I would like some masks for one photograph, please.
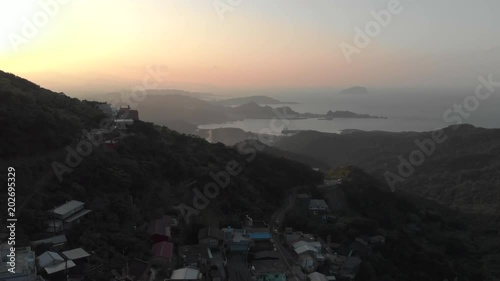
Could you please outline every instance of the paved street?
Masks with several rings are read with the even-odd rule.
[[[289,278],[293,277],[297,280],[306,280],[305,276],[301,272],[297,272],[296,267],[294,271],[295,259],[290,252],[282,242],[280,233],[282,232],[274,233],[274,228],[278,228],[278,229],[284,218],[287,211],[292,208],[295,203],[297,188],[293,188],[289,196],[283,203],[282,207],[275,212],[271,218],[270,229],[272,232],[273,238],[276,244],[277,249],[281,256],[283,261],[287,268],[287,277]],[[276,221],[280,222],[277,226]]]

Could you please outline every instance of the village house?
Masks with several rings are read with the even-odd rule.
[[[211,265],[212,263],[213,255],[211,250],[208,246],[204,244],[198,245],[191,245],[181,246],[178,252],[181,265],[185,267],[188,266],[196,266],[198,267],[206,265]]]
[[[42,244],[46,244],[50,245],[52,249],[63,247],[67,242],[67,239],[65,235],[59,235],[55,236],[44,239],[33,241],[31,243],[32,246],[36,248],[38,246]]]
[[[49,251],[45,252],[37,258],[39,266],[49,275],[60,275],[69,270],[74,268],[80,264],[84,264],[88,262],[87,258],[91,255],[81,248],[77,248],[70,250],[61,252]]]
[[[116,115],[116,119],[122,119],[139,120],[139,114],[138,110],[136,110],[130,109],[130,106],[126,106],[128,107],[120,107]]]
[[[222,243],[224,239],[224,233],[222,230],[212,227],[206,227],[208,228],[203,228],[199,230],[198,237],[199,244],[201,244],[206,245],[212,249],[217,249]]]
[[[55,274],[59,272],[66,271],[71,268],[75,267],[76,265],[72,260],[68,259],[64,256],[56,252],[50,251],[46,251],[41,255],[37,258],[38,264],[46,273],[50,275]]]
[[[298,263],[303,272],[308,273],[314,272],[318,267],[319,263],[312,255],[308,253],[303,253],[305,254],[301,254],[297,255]]]
[[[336,280],[335,276],[327,276],[321,273],[317,272],[313,272],[313,273],[308,274],[308,280],[311,281],[334,281]]]
[[[18,280],[35,281],[37,278],[37,272],[35,262],[35,254],[30,247],[16,247],[15,258],[15,273],[9,271],[10,267],[8,263],[10,261],[8,256],[10,253],[10,245],[2,244],[0,247],[1,260],[0,269],[0,280]]]
[[[90,210],[84,209],[84,203],[76,200],[72,200],[48,212],[52,219],[48,221],[48,227],[47,232],[60,232],[69,229],[74,225],[80,222],[82,218],[92,211]]]
[[[153,221],[148,224],[147,232],[150,236],[154,243],[156,243],[164,241],[169,241],[171,237],[171,230],[169,226],[167,224],[164,218],[160,219],[158,219]]]
[[[298,258],[301,267],[303,271],[308,273],[312,272],[321,264],[325,261],[326,257],[323,255],[321,243],[316,241],[298,241],[293,244],[293,248]]]
[[[90,257],[90,254],[85,251],[84,249],[80,248],[76,248],[71,250],[65,251],[63,251],[62,254],[63,255],[68,259],[73,261],[74,263],[78,265],[79,264],[88,262],[88,259],[86,258]]]
[[[163,265],[164,266],[168,268],[172,268],[173,252],[173,243],[169,242],[162,241],[154,244],[151,249],[152,257],[150,261],[150,263]]]
[[[223,229],[224,235],[224,242],[227,248],[233,253],[244,253],[248,252],[250,246],[252,241],[249,235],[245,230],[241,229],[234,229],[229,227]]]
[[[285,267],[283,263],[280,258],[280,256],[277,252],[271,251],[263,251],[261,252],[255,253],[253,260],[251,262],[251,271],[253,279],[259,281],[286,281],[286,273]]]
[[[269,241],[272,239],[272,235],[268,228],[255,228],[249,227],[245,229],[251,239],[254,241]]]
[[[329,208],[325,200],[321,199],[311,199],[309,203],[309,211],[311,212],[320,214],[325,213],[327,212]]]
[[[184,267],[173,271],[170,278],[172,280],[200,280],[202,279],[202,275],[199,269],[195,267]]]

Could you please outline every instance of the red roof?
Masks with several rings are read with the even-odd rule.
[[[167,242],[158,242],[160,243],[155,243],[152,248],[152,251],[153,257],[162,257],[167,259],[171,259],[173,255],[173,243]]]

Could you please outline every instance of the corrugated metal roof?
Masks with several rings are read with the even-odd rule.
[[[68,259],[67,264],[64,261],[56,265],[44,267],[45,271],[49,274],[50,274],[62,271],[68,268],[68,269],[76,266],[76,265],[73,261],[69,260]]]
[[[38,257],[38,262],[41,267],[51,266],[52,265],[57,264],[61,262],[64,262],[64,258],[59,255],[58,253],[49,251],[47,251]]]
[[[74,209],[75,209],[84,205],[84,203],[79,201],[73,200],[72,200],[54,209],[53,212],[56,214],[63,215],[69,212]]]
[[[248,234],[251,239],[258,240],[262,240],[271,239],[272,237],[271,233],[267,232],[268,233],[250,233]]]
[[[83,210],[70,217],[64,220],[66,223],[70,223],[82,217],[91,212],[91,210]]]
[[[75,260],[78,259],[88,257],[91,255],[85,251],[85,250],[81,248],[77,248],[75,249],[74,249],[62,252],[62,254],[68,258],[69,259]]]
[[[57,235],[59,236],[55,236],[48,238],[35,241],[32,242],[33,245],[36,245],[44,243],[56,244],[63,244],[67,242],[67,239],[65,235]]]
[[[200,279],[200,270],[196,268],[186,267],[184,268],[178,269],[173,271],[171,276],[170,279],[175,280],[195,280]]]

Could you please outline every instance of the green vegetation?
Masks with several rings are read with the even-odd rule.
[[[0,71],[0,124],[3,136],[0,140],[0,159],[41,154],[69,144],[79,135],[84,128],[98,127],[99,121],[105,117],[101,112],[95,109],[95,103],[76,100],[65,95],[51,92],[17,76]]]
[[[97,145],[71,173],[64,173],[62,183],[54,176],[51,165],[55,160],[64,164],[66,155],[65,146],[69,145],[74,148],[82,130],[96,128],[104,116],[94,108],[95,104],[91,102],[84,102],[45,90],[27,81],[9,74],[2,73],[0,117],[3,131],[8,133],[2,140],[2,158],[9,156],[8,164],[15,167],[18,181],[16,181],[19,222],[17,229],[17,243],[22,244],[42,238],[46,228],[47,211],[71,199],[82,201],[92,212],[78,225],[68,233],[69,247],[82,247],[95,254],[92,262],[101,263],[113,268],[123,265],[125,247],[125,256],[148,260],[151,242],[145,233],[146,223],[174,209],[181,203],[192,205],[194,194],[192,188],[203,190],[205,184],[215,182],[209,174],[225,171],[228,162],[236,161],[243,170],[239,175],[231,178],[227,187],[223,189],[198,216],[192,218],[193,224],[199,223],[221,225],[243,214],[262,216],[273,211],[289,189],[297,185],[316,184],[322,181],[323,175],[302,164],[262,153],[243,155],[235,148],[229,148],[221,144],[211,144],[204,140],[180,134],[165,127],[159,127],[139,121],[132,125],[113,151]],[[1,193],[0,199],[5,201],[5,193]]]
[[[287,215],[285,223],[297,229],[318,234],[326,240],[329,234],[333,242],[349,243],[359,236],[366,235],[370,236],[379,235],[386,237],[385,246],[375,248],[363,261],[360,271],[356,279],[361,281],[390,280],[407,281],[420,280],[453,280],[457,275],[462,280],[489,280],[488,272],[482,271],[480,259],[483,253],[477,249],[477,245],[473,241],[474,234],[466,226],[466,221],[460,218],[460,213],[452,212],[441,206],[430,201],[396,193],[384,192],[381,184],[358,168],[348,167],[340,167],[332,171],[345,175],[342,186],[336,189],[324,190],[322,195],[334,210],[336,221],[326,223],[314,220],[299,207],[295,207]],[[335,197],[341,197],[347,204],[341,208],[334,206]]]

